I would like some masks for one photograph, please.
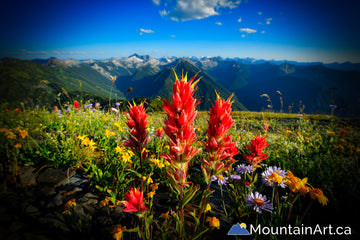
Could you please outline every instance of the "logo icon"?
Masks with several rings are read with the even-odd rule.
[[[247,231],[246,227],[246,224],[244,223],[240,223],[242,224],[237,223],[237,224],[232,226],[227,235],[249,235],[251,234]]]

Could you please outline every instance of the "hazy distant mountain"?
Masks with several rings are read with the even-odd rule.
[[[195,57],[184,58],[164,57],[157,59],[147,55],[134,54],[128,57],[99,60],[81,60],[69,59],[61,60],[54,58],[44,60],[36,58],[33,62],[13,59],[4,59],[0,61],[1,95],[3,100],[20,99],[24,97],[39,97],[41,93],[49,96],[56,95],[64,89],[70,93],[76,94],[80,91],[95,95],[99,93],[104,97],[108,97],[114,76],[118,77],[112,93],[121,98],[131,86],[132,90],[126,98],[169,96],[174,80],[173,68],[180,75],[187,72],[189,78],[196,74],[202,78],[198,85],[197,97],[201,99],[200,108],[206,110],[211,106],[208,100],[215,101],[215,89],[223,98],[227,98],[231,93],[235,93],[234,100],[234,109],[240,110],[245,109],[257,111],[267,108],[267,101],[259,96],[265,93],[270,95],[275,112],[281,110],[278,90],[283,95],[284,105],[282,111],[287,112],[289,106],[293,105],[292,112],[299,111],[299,102],[305,106],[305,113],[330,113],[329,104],[338,104],[337,114],[344,116],[360,116],[360,64],[344,63],[340,64],[304,63],[285,61],[268,61],[249,58]],[[80,81],[83,89],[80,89]]]
[[[235,92],[239,100],[249,109],[258,111],[264,108],[268,105],[267,100],[259,96],[265,93],[271,97],[275,110],[279,111],[281,109],[280,102],[280,97],[276,91],[280,91],[283,96],[284,104],[283,110],[287,111],[288,107],[293,104],[293,112],[299,111],[299,102],[302,101],[301,105],[305,105],[305,112],[311,112],[330,113],[329,105],[334,104],[338,105],[338,111],[345,116],[355,116],[360,114],[359,98],[360,96],[360,72],[354,71],[340,71],[328,68],[322,65],[318,65],[298,66],[287,63],[277,65],[269,62],[262,64],[251,65],[238,63],[233,61],[218,62],[216,66],[207,70],[220,83],[231,91]]]

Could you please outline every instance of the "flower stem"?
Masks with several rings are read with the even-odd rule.
[[[310,201],[310,204],[309,202],[308,206],[305,211],[301,217],[299,221],[301,223],[303,219],[310,209],[314,201]]]
[[[226,215],[227,217],[228,215],[228,214],[226,210],[224,199],[223,195],[222,184],[220,184],[220,188],[222,201],[223,206],[222,206],[224,211]]]
[[[180,195],[179,199],[180,207],[180,221],[183,225],[184,221],[184,216],[183,195],[183,186],[181,186],[180,189]],[[181,240],[182,238],[182,234],[183,228],[182,230],[182,226],[180,223],[179,228],[179,238],[177,239]]]

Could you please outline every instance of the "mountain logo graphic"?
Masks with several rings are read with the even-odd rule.
[[[227,234],[228,235],[249,235],[251,234],[247,231],[246,227],[246,224],[244,223],[240,223],[242,224],[237,223],[236,225],[233,225]]]

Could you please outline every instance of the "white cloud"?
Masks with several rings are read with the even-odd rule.
[[[155,5],[160,5],[160,0],[152,0]]]
[[[221,26],[222,26],[222,23],[221,22],[217,22],[214,24]]]
[[[236,21],[239,22],[243,21],[242,20],[242,18],[240,18]]]
[[[244,34],[240,36],[244,38],[246,36]]]
[[[239,0],[235,1],[227,0],[176,0],[176,6],[171,10],[170,15],[170,19],[176,21],[186,21],[190,20],[201,19],[216,15],[220,15],[219,10],[222,8],[228,8],[232,9],[237,7],[242,2]]]
[[[161,11],[159,11],[159,13],[161,16],[165,16],[169,14],[170,12],[165,10],[165,9]]]
[[[252,33],[256,33],[257,31],[258,30],[247,28],[241,28],[240,27],[239,32]]]
[[[262,12],[260,11],[259,10],[258,15],[262,15]]]
[[[267,18],[266,20],[266,24],[270,24],[272,20],[272,18]]]
[[[154,33],[154,31],[150,29],[145,29],[141,28],[140,31],[140,35],[143,35],[143,33]]]
[[[262,34],[267,33],[265,31],[261,31]]]

